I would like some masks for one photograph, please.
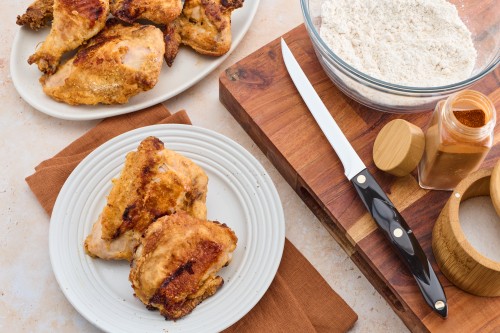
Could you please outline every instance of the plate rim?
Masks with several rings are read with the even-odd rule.
[[[231,48],[227,53],[219,57],[214,58],[212,62],[202,70],[202,73],[191,80],[186,81],[184,85],[172,91],[164,93],[149,99],[135,106],[131,107],[129,103],[110,105],[110,110],[99,110],[98,112],[91,110],[87,110],[85,114],[77,113],[66,113],[51,109],[51,105],[45,105],[29,94],[30,91],[23,88],[22,83],[22,74],[15,64],[16,55],[19,51],[19,45],[24,30],[29,30],[25,26],[18,27],[11,46],[9,70],[12,82],[17,92],[25,102],[38,111],[53,117],[66,120],[73,120],[80,121],[100,119],[138,111],[154,105],[160,103],[164,102],[178,95],[187,90],[205,78],[222,64],[228,58],[241,42],[248,31],[254,19],[261,0],[248,1],[250,7],[249,12],[239,34],[235,37],[233,32]],[[74,106],[67,104],[61,106],[64,108],[78,108],[78,106]],[[107,105],[99,104],[96,106],[104,108]],[[52,100],[50,102],[65,104],[65,103]],[[196,53],[197,56],[204,57],[203,55]],[[164,60],[162,66],[166,66]],[[112,106],[118,107],[111,109]],[[93,107],[88,105],[87,107]]]
[[[232,325],[245,316],[260,300],[268,290],[277,273],[283,254],[285,242],[285,220],[283,206],[276,187],[273,181],[264,167],[251,153],[238,143],[228,137],[209,129],[192,125],[176,124],[157,124],[143,127],[126,132],[109,140],[98,147],[80,162],[70,175],[64,184],[56,200],[50,221],[49,232],[49,254],[52,269],[60,290],[62,291],[65,297],[79,314],[95,326],[106,331],[109,331],[107,326],[98,317],[94,318],[91,314],[84,311],[75,304],[78,300],[76,295],[71,294],[70,291],[63,287],[64,283],[60,280],[64,274],[64,266],[58,267],[55,261],[55,251],[59,249],[54,246],[57,223],[52,220],[57,218],[63,201],[61,194],[65,194],[72,185],[70,179],[76,177],[85,166],[88,163],[108,147],[112,147],[116,143],[124,139],[130,139],[131,136],[142,134],[143,137],[156,130],[167,131],[171,130],[192,131],[197,131],[202,134],[212,136],[226,144],[233,146],[236,149],[247,159],[251,162],[251,165],[262,171],[260,176],[266,180],[270,194],[274,200],[273,204],[268,206],[271,211],[278,217],[278,221],[271,221],[276,227],[277,237],[272,239],[276,244],[277,254],[274,259],[266,276],[267,280],[260,284],[261,289],[255,294],[253,301],[249,302],[246,308],[226,323],[224,327],[220,327],[220,331]],[[173,327],[171,331],[177,331]],[[62,210],[62,215],[66,212]]]

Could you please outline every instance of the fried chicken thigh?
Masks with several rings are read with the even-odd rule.
[[[168,25],[165,30],[165,37],[166,49],[165,58],[168,65],[171,66],[178,52],[178,48],[181,43],[189,46],[199,53],[211,56],[220,56],[228,52],[231,46],[232,37],[231,34],[231,14],[233,10],[242,7],[244,0],[186,0],[181,14],[179,18]]]
[[[151,25],[143,25],[135,24],[130,26],[121,24],[115,19],[111,19],[103,30],[98,35],[91,39],[87,45],[78,51],[76,55],[61,66],[56,73],[50,76],[46,75],[40,79],[45,93],[56,100],[65,102],[72,105],[84,104],[91,105],[100,103],[105,104],[112,104],[125,103],[133,96],[141,92],[152,89],[157,83],[163,62],[164,47],[162,31]]]
[[[53,17],[53,10],[54,0],[35,0],[27,9],[25,14],[17,17],[16,24],[28,27],[34,30],[38,30],[48,25],[52,21]]]
[[[198,218],[206,219],[206,199],[208,178],[202,169],[191,160],[177,153],[165,148],[163,142],[154,137],[149,137],[141,142],[136,152],[131,152],[127,154],[125,165],[118,178],[113,180],[113,186],[107,199],[107,203],[93,227],[91,233],[84,242],[85,250],[90,256],[106,259],[122,259],[131,260],[134,250],[139,243],[139,238],[152,222],[161,217],[182,210]]]
[[[52,26],[49,34],[38,50],[28,58],[28,64],[36,63],[41,71],[47,74],[51,74],[55,72],[61,57],[65,52],[73,50],[98,33],[104,27],[109,11],[109,4],[108,0],[54,0]]]
[[[110,9],[112,14],[123,21],[131,23],[139,19],[146,19],[158,24],[165,24],[169,23],[178,17],[182,10],[182,0],[110,0]]]
[[[167,319],[177,319],[189,313],[201,302],[208,297],[213,295],[222,285],[224,281],[217,273],[222,267],[227,265],[230,261],[237,242],[237,238],[233,231],[224,224],[195,218],[183,212],[178,213],[160,218],[149,227],[142,238],[134,256],[129,277],[136,296],[150,309],[159,309],[161,314]]]

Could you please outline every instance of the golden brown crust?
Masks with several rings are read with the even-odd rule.
[[[233,10],[240,8],[243,4],[243,0],[186,0],[183,9],[182,13],[175,23],[168,25],[165,31],[166,50],[172,50],[164,55],[168,65],[172,64],[177,54],[179,38],[182,44],[188,45],[198,53],[211,56],[220,56],[228,52],[231,46],[232,39],[231,34],[231,14]],[[178,36],[180,37],[173,38],[166,36]]]
[[[217,258],[222,250],[220,244],[206,240],[202,240],[193,251],[190,259],[178,268],[162,282],[160,286],[149,300],[148,306],[156,308],[161,308],[161,313],[168,319],[177,319],[189,313],[202,301],[216,292],[223,285],[223,279],[218,276],[209,280],[208,286],[204,288],[205,290],[200,297],[196,297],[191,299],[186,296],[193,294],[198,290],[199,278],[196,273],[199,272],[205,272]]]
[[[107,0],[54,0],[53,11],[53,20],[50,33],[37,51],[29,57],[28,62],[30,65],[36,63],[41,71],[47,74],[51,74],[55,72],[61,57],[65,52],[73,50],[95,35],[104,27],[109,11],[109,4]]]
[[[236,247],[237,239],[233,231],[223,224],[195,218],[184,212],[178,213],[160,218],[147,229],[135,254],[129,278],[136,295],[150,309],[157,308],[166,319],[177,319],[189,313],[202,301],[216,292],[223,285],[223,279],[215,274],[230,261],[232,253]]]
[[[201,168],[190,160],[170,150],[166,150],[162,141],[154,137],[149,137],[142,141],[136,153],[129,153],[124,169],[119,179],[114,182],[114,186],[108,198],[108,203],[103,211],[103,239],[113,239],[128,230],[133,229],[142,233],[150,224],[154,220],[162,216],[173,213],[179,210],[183,210],[201,218],[206,218],[206,209],[205,204],[208,178]]]
[[[54,8],[60,9],[64,11],[68,14],[78,15],[80,20],[81,19],[85,20],[90,28],[93,28],[98,21],[102,20],[103,14],[108,12],[107,8],[109,8],[107,4],[97,0],[58,0],[58,6]]]
[[[179,50],[180,45],[182,41],[179,28],[179,20],[175,20],[166,26],[164,30],[165,52],[165,60],[168,66],[171,67],[176,56]]]
[[[138,240],[152,222],[162,216],[174,213],[179,210],[187,211],[191,215],[201,218],[206,218],[206,199],[208,178],[202,169],[189,159],[170,150],[165,149],[163,142],[156,137],[149,137],[141,142],[136,152],[131,152],[127,154],[125,165],[118,178],[113,180],[113,187],[107,199],[107,203],[103,210],[99,219],[85,242],[85,246],[89,254],[107,259],[131,259],[134,248],[138,244]]]
[[[166,24],[172,21],[178,17],[182,10],[182,0],[111,0],[110,5],[111,13],[118,18],[126,22],[132,23],[139,19],[145,19],[158,24]]]
[[[49,25],[53,18],[53,8],[54,0],[35,0],[27,9],[25,14],[17,17],[16,24],[23,26],[26,26],[34,30],[38,30],[44,27]]]
[[[75,56],[60,67],[54,75],[41,77],[41,82],[45,93],[56,100],[73,105],[84,104],[91,105],[100,103],[105,104],[112,104],[125,103],[133,96],[141,92],[152,89],[158,81],[162,65],[162,57],[164,52],[163,37],[161,31],[154,26],[134,24],[130,26],[121,24],[117,19],[111,19],[100,33],[89,41],[87,45],[79,50]]]

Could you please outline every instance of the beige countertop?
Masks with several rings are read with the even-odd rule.
[[[96,328],[82,317],[78,313],[65,298],[54,277],[50,263],[48,249],[49,218],[35,199],[24,180],[39,162],[53,155],[95,125],[98,121],[66,121],[51,117],[37,111],[24,102],[14,88],[9,71],[11,45],[15,34],[19,28],[15,23],[16,15],[22,13],[30,1],[22,0],[3,7],[0,13],[0,99],[2,103],[0,115],[0,219],[2,226],[0,236],[0,332],[99,332]],[[286,223],[286,235],[311,262],[334,290],[338,292],[360,317],[352,332],[406,332],[406,327],[292,189],[218,100],[218,75],[224,69],[302,22],[299,1],[279,0],[262,0],[256,16],[250,29],[240,45],[221,66],[192,88],[164,103],[172,111],[186,109],[194,124],[214,130],[235,140],[249,151],[261,162],[276,184],[284,208]]]

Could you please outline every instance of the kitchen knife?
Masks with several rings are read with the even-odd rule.
[[[443,317],[447,317],[448,308],[444,291],[430,263],[412,231],[404,219],[367,169],[317,94],[283,39],[281,39],[282,53],[286,67],[296,87],[322,131],[340,159],[344,167],[346,177],[354,186],[359,196],[377,224],[409,269],[415,279],[426,302],[433,310]]]

